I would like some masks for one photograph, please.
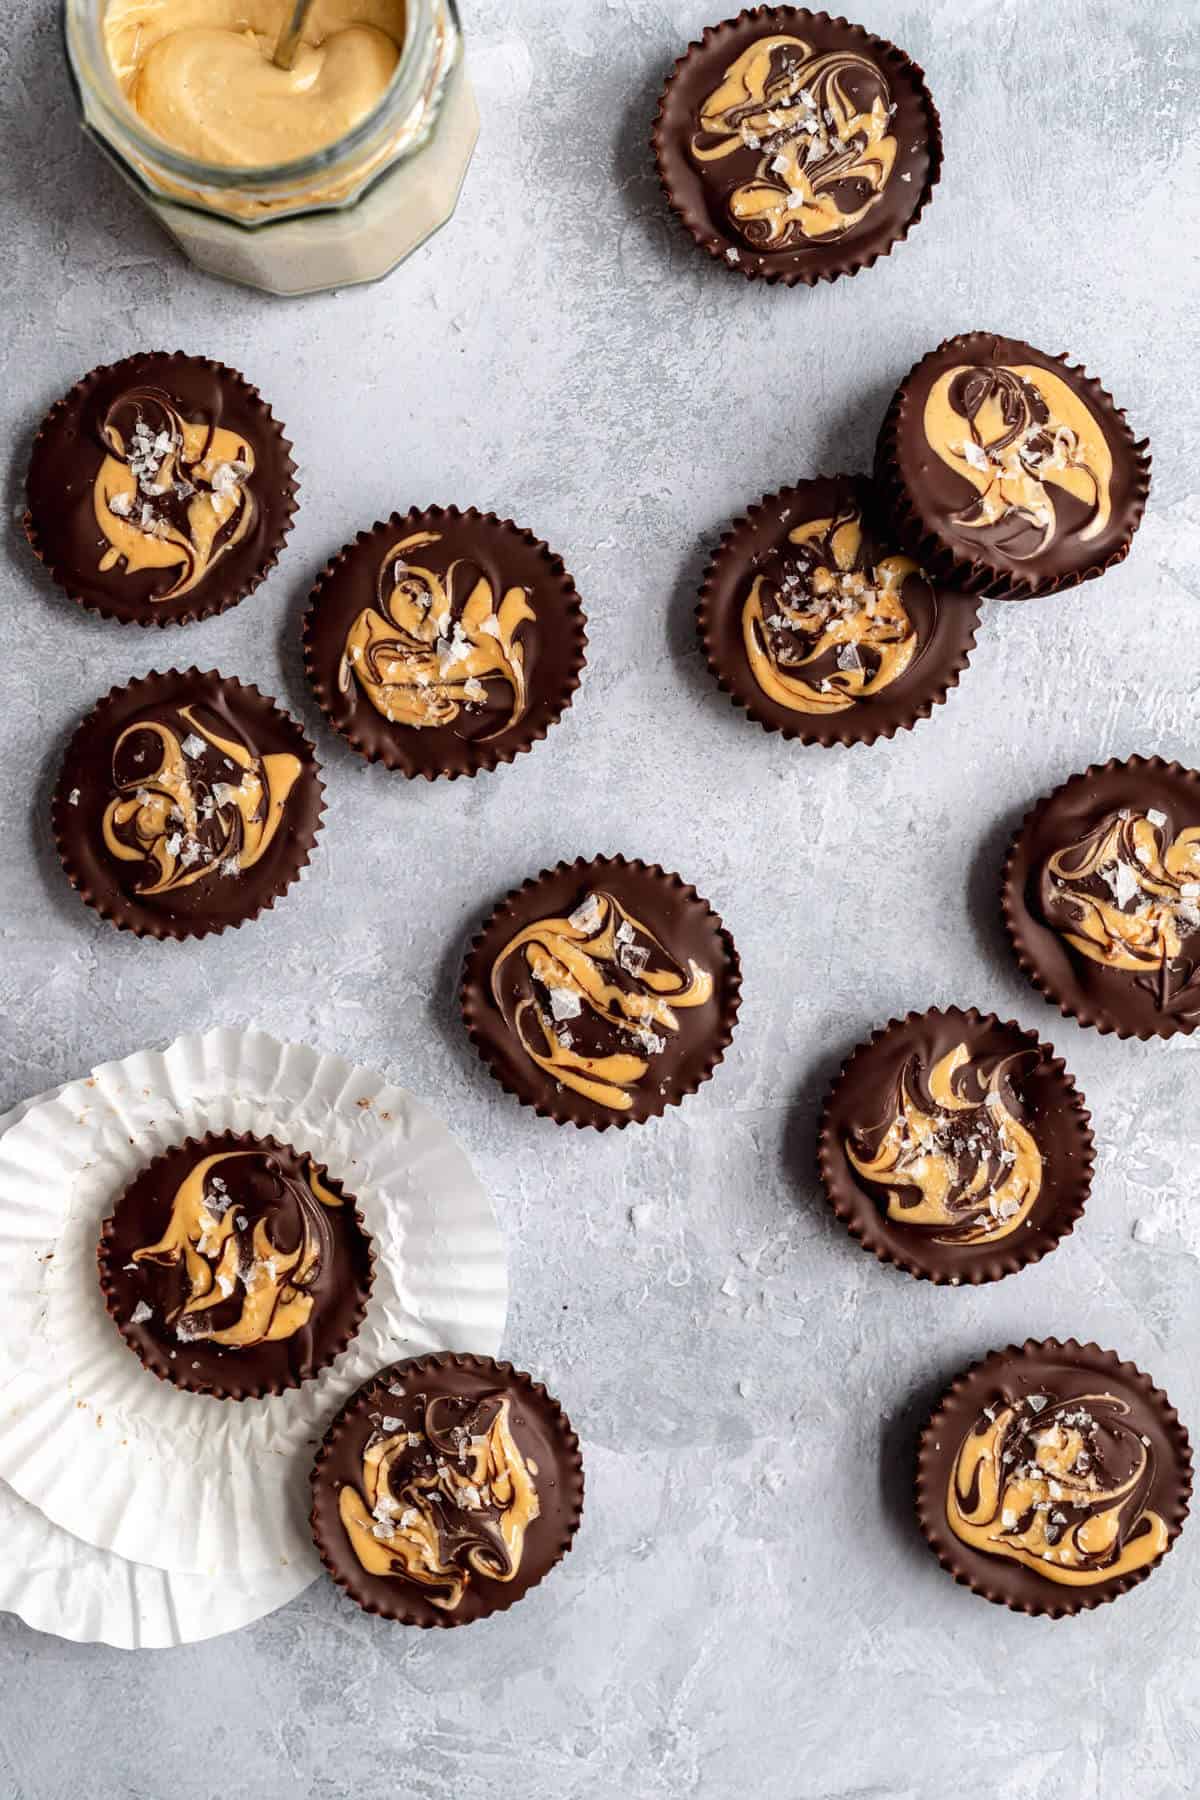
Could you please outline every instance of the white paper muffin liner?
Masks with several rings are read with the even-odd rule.
[[[246,1626],[275,1610],[304,1590],[318,1569],[299,1563],[250,1578],[233,1576],[216,1579],[170,1574],[92,1547],[55,1524],[5,1483],[0,1483],[0,1611],[16,1614],[31,1628],[81,1643],[104,1643],[120,1649],[167,1648],[208,1639]],[[34,1107],[56,1096],[58,1089],[25,1101],[0,1117],[0,1137]]]
[[[306,1579],[316,1566],[307,1521],[310,1462],[329,1421],[346,1396],[381,1366],[408,1356],[446,1349],[496,1354],[508,1306],[505,1248],[493,1211],[462,1150],[426,1107],[379,1075],[303,1046],[282,1044],[263,1033],[220,1028],[102,1066],[28,1112],[0,1141],[0,1477],[54,1522],[89,1544],[175,1575],[257,1577],[288,1570]],[[185,1137],[225,1130],[271,1135],[320,1160],[356,1197],[377,1256],[374,1286],[365,1319],[350,1348],[314,1380],[279,1397],[233,1402],[187,1393],[151,1375],[124,1343],[103,1304],[95,1265],[100,1226],[126,1185],[151,1158]]]

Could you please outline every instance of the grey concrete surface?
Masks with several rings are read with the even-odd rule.
[[[997,929],[996,863],[1027,803],[1090,761],[1136,751],[1199,759],[1200,447],[1196,395],[1200,10],[1193,0],[1134,7],[1097,0],[872,0],[861,15],[925,65],[944,118],[947,166],[937,201],[910,241],[871,273],[813,292],[771,292],[708,264],[663,211],[645,139],[669,61],[722,8],[688,0],[469,0],[467,22],[485,130],[459,213],[443,234],[382,287],[288,304],[218,286],[190,272],[76,132],[49,0],[16,0],[0,42],[4,446],[12,514],[35,420],[82,370],[142,346],[187,348],[234,362],[261,386],[294,435],[305,493],[290,549],[263,591],[224,618],[163,635],[98,622],[62,601],[9,531],[0,612],[0,1105],[187,1027],[250,1021],[381,1067],[437,1107],[470,1150],[511,1234],[514,1299],[506,1350],[561,1393],[585,1440],[590,1493],[583,1534],[565,1567],[513,1614],[461,1633],[413,1636],[359,1614],[324,1580],[274,1618],[219,1644],[141,1657],[69,1646],[0,1619],[0,1793],[14,1800],[334,1797],[841,1800],[1166,1800],[1200,1785],[1200,1529],[1194,1526],[1150,1583],[1095,1616],[1057,1624],[1012,1616],[953,1586],[914,1532],[908,1469],[921,1413],[965,1361],[1030,1333],[1091,1336],[1142,1363],[1200,1426],[1200,1235],[1195,1184],[1200,1041],[1126,1045],[1066,1023],[1020,979]],[[807,751],[762,734],[714,689],[692,640],[693,594],[714,534],[747,500],[806,473],[865,466],[887,391],[927,346],[976,325],[1013,332],[1087,361],[1155,443],[1152,507],[1128,563],[1101,583],[1056,601],[989,611],[962,688],[915,732],[867,751]],[[362,765],[322,727],[299,668],[298,621],[312,575],[346,538],[393,507],[438,500],[494,506],[543,533],[567,558],[591,613],[591,666],[566,722],[518,765],[471,783],[419,787]],[[982,1292],[938,1291],[875,1265],[831,1219],[813,1180],[812,1131],[823,1088],[849,1047],[889,1015],[949,1001],[995,1008],[1049,1035],[1076,1072],[1096,1116],[1100,1163],[1087,1219],[1047,1262]],[[747,977],[740,1031],[716,1080],[659,1124],[607,1137],[556,1129],[516,1107],[473,1060],[453,1013],[463,939],[500,891],[561,856],[611,847],[677,868],[712,899],[738,938]],[[330,812],[314,867],[278,913],[220,941],[165,947],[127,940],[93,918],[64,884],[47,835],[47,796],[66,733],[108,685],[183,659],[252,678],[305,718],[326,762]]]

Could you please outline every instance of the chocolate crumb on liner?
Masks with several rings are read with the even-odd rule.
[[[1122,1038],[1165,1038],[1194,1031],[1200,1022],[1200,774],[1158,757],[1133,756],[1124,761],[1114,759],[1074,776],[1036,804],[1016,834],[1004,867],[1001,898],[1004,921],[1020,967],[1041,993],[1079,1023]]]
[[[268,1136],[215,1131],[176,1145],[156,1156],[124,1190],[102,1228],[98,1251],[99,1278],[105,1304],[124,1340],[151,1373],[188,1392],[237,1401],[281,1394],[312,1379],[344,1352],[361,1326],[373,1284],[375,1255],[356,1201],[318,1160]],[[206,1325],[228,1341],[204,1336]]]
[[[304,628],[305,667],[324,716],[361,756],[409,776],[457,778],[508,763],[545,736],[571,703],[586,660],[586,622],[576,589],[560,557],[530,532],[491,513],[434,506],[398,514],[360,534],[329,563],[315,584]]]
[[[764,497],[726,530],[706,572],[696,616],[705,659],[722,689],[763,727],[806,745],[870,745],[928,717],[957,683],[975,645],[979,601],[934,585],[892,539],[868,477],[840,475],[806,480]]]
[[[507,1610],[544,1579],[571,1548],[584,1511],[584,1473],[578,1438],[561,1406],[542,1385],[507,1363],[476,1355],[447,1353],[420,1357],[380,1371],[347,1402],[329,1427],[313,1468],[311,1525],[318,1555],[333,1580],[365,1611],[401,1624],[423,1628],[452,1628]],[[406,1557],[428,1577],[423,1582],[406,1572]]]
[[[244,924],[273,906],[306,868],[321,825],[325,794],[313,748],[294,719],[253,685],[194,668],[151,674],[108,693],[82,721],[70,742],[52,801],[51,820],[57,850],[68,879],[89,906],[120,929],[159,939],[198,938]]]
[[[1150,483],[1149,440],[1135,440],[1124,413],[1084,367],[997,334],[973,331],[947,340],[911,369],[889,404],[877,443],[874,473],[882,501],[904,546],[934,578],[983,598],[1018,600],[1046,596],[1097,577],[1125,558],[1145,509]],[[927,436],[926,414],[940,444]]]
[[[614,856],[563,861],[512,891],[495,908],[468,950],[461,986],[461,1009],[470,1040],[503,1088],[544,1118],[604,1130],[660,1116],[711,1077],[733,1036],[741,988],[740,962],[732,938],[708,903],[677,875],[645,862]]]
[[[1075,1226],[1090,1194],[1095,1144],[1084,1100],[1060,1057],[1033,1033],[993,1015],[951,1007],[910,1014],[879,1029],[847,1059],[825,1103],[818,1133],[818,1172],[836,1216],[876,1259],[936,1284],[976,1285],[1001,1279],[1046,1256]]]
[[[218,362],[177,352],[141,353],[91,371],[51,408],[35,438],[27,480],[26,535],[36,555],[71,599],[106,618],[146,625],[184,624],[223,613],[254,591],[278,562],[298,503],[292,447],[262,396],[239,372]]]
[[[953,1382],[922,1435],[917,1461],[916,1508],[921,1528],[943,1567],[960,1583],[988,1600],[1028,1615],[1061,1619],[1108,1603],[1146,1579],[1176,1540],[1188,1514],[1192,1483],[1192,1454],[1186,1430],[1168,1399],[1138,1368],[1092,1343],[1032,1339],[987,1356]],[[1065,1580],[1066,1572],[1095,1579]]]
[[[906,237],[932,197],[943,164],[940,121],[921,68],[896,46],[839,17],[792,6],[757,6],[704,31],[675,65],[660,101],[651,140],[668,203],[703,250],[743,276],[772,283],[813,286],[869,267]]]

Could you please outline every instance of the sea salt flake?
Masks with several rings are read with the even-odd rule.
[[[80,790],[77,788],[73,788],[68,797],[68,803],[72,806],[78,806],[80,799]],[[1200,885],[1197,885],[1197,891],[1200,892]]]
[[[196,733],[192,731],[182,742],[181,748],[185,756],[191,759],[195,759],[203,755],[207,747],[205,740]]]
[[[136,1324],[144,1323],[153,1317],[153,1309],[144,1301],[139,1301],[131,1316],[131,1323]]]
[[[381,1428],[386,1432],[395,1432],[399,1430],[403,1422],[401,1418],[393,1415],[385,1415],[381,1420]]]
[[[125,493],[118,493],[109,497],[108,504],[109,511],[119,517],[124,518],[130,515],[132,508],[132,502],[130,496]]]
[[[220,873],[227,877],[238,876],[241,872],[240,856],[234,854],[224,859],[220,865]]]
[[[1146,816],[1148,822],[1152,827],[1161,828],[1167,825],[1167,815],[1159,809],[1148,809]]]
[[[1026,1404],[1030,1410],[1036,1413],[1040,1413],[1049,1404],[1048,1397],[1043,1395],[1029,1395],[1026,1399]]]
[[[737,265],[740,261],[740,253],[736,248],[731,246],[725,251],[726,260],[732,265]]]
[[[549,998],[552,1017],[556,1022],[579,1017],[582,1012],[582,999],[576,991],[569,988],[557,987],[549,989]]]
[[[575,930],[586,935],[594,933],[602,923],[603,911],[599,898],[594,894],[589,894],[569,916],[568,923]]]

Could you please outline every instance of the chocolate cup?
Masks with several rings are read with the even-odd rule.
[[[177,941],[217,934],[254,920],[287,892],[308,864],[324,814],[324,791],[314,750],[298,724],[256,686],[194,668],[151,674],[122,688],[113,688],[84,718],[70,742],[52,800],[51,821],[58,854],[71,885],[103,919],[138,936]],[[259,725],[268,736],[266,749],[294,754],[301,762],[301,775],[289,800],[293,810],[264,861],[237,879],[245,882],[244,905],[228,914],[178,913],[150,904],[118,886],[100,837],[100,817],[116,790],[111,779],[113,746],[121,730],[143,706],[149,711],[155,701],[168,708],[179,702],[224,705],[233,719]]]
[[[960,1583],[986,1599],[1020,1613],[1057,1619],[1095,1609],[1135,1587],[1157,1569],[1177,1538],[1187,1516],[1192,1488],[1192,1455],[1187,1432],[1165,1394],[1132,1363],[1120,1361],[1113,1352],[1073,1339],[1034,1341],[995,1352],[969,1368],[951,1384],[922,1435],[917,1458],[916,1509],[922,1531],[941,1564]],[[1059,1397],[1082,1395],[1097,1377],[1135,1407],[1139,1429],[1152,1439],[1160,1467],[1148,1502],[1164,1519],[1170,1536],[1162,1556],[1143,1568],[1091,1586],[1071,1587],[1056,1583],[1007,1558],[989,1555],[957,1539],[946,1517],[946,1496],[951,1470],[964,1437],[988,1405],[1000,1398],[1034,1394],[1060,1381]]]
[[[848,1057],[825,1102],[818,1132],[818,1169],[831,1207],[853,1236],[881,1262],[938,1285],[981,1285],[1017,1272],[1048,1254],[1072,1231],[1089,1197],[1095,1157],[1090,1116],[1072,1076],[1052,1048],[1013,1021],[1002,1022],[996,1015],[951,1007],[911,1013],[882,1027]],[[1026,1124],[1038,1139],[1044,1163],[1042,1189],[1025,1225],[1009,1238],[975,1245],[936,1242],[932,1233],[887,1218],[885,1196],[854,1170],[844,1146],[855,1129],[882,1123],[886,1100],[913,1051],[923,1051],[926,1068],[960,1041],[975,1055],[1021,1058],[1012,1078]]]
[[[194,622],[225,612],[253,592],[273,569],[286,542],[297,506],[297,486],[291,444],[260,393],[237,371],[219,362],[178,352],[142,353],[92,370],[50,409],[35,438],[27,480],[24,528],[31,547],[56,583],[78,604],[114,621],[162,626]],[[257,504],[256,522],[243,540],[226,551],[194,589],[171,600],[152,600],[154,589],[172,583],[169,571],[100,571],[98,565],[105,548],[92,515],[91,489],[105,455],[98,428],[112,402],[130,386],[162,386],[185,416],[207,417],[244,435],[256,453],[256,469],[249,486]]]
[[[786,547],[789,528],[799,519],[835,516],[840,505],[855,500],[870,535],[886,549],[887,533],[871,483],[866,477],[842,475],[806,480],[763,497],[727,528],[705,574],[696,616],[700,640],[710,671],[734,703],[767,730],[807,745],[871,745],[928,717],[956,686],[974,648],[980,608],[977,600],[933,586],[919,575],[908,577],[904,589],[923,640],[921,649],[905,674],[878,695],[828,715],[795,711],[781,706],[760,688],[747,657],[742,637],[741,616],[749,581],[765,560]]]
[[[941,123],[921,68],[893,44],[840,17],[793,6],[755,6],[705,31],[675,63],[660,101],[651,140],[666,200],[698,245],[714,259],[747,278],[788,286],[811,286],[868,268],[906,238],[929,202],[942,170]],[[872,59],[891,87],[901,146],[881,199],[857,226],[833,242],[815,240],[798,249],[760,252],[715,213],[714,195],[686,151],[693,109],[719,84],[727,68],[755,39],[778,32],[798,35],[815,49],[845,49]],[[744,178],[757,158],[750,154]]]
[[[102,1228],[98,1249],[99,1280],[105,1306],[129,1348],[152,1374],[183,1390],[224,1400],[241,1401],[279,1395],[316,1377],[349,1347],[363,1320],[374,1281],[375,1251],[355,1199],[317,1160],[269,1137],[222,1131],[188,1139],[157,1155],[125,1189]],[[302,1355],[301,1334],[237,1351],[198,1340],[168,1348],[159,1334],[131,1320],[138,1302],[156,1291],[142,1272],[127,1267],[133,1251],[160,1238],[170,1216],[169,1194],[201,1157],[226,1151],[259,1150],[276,1157],[290,1175],[310,1164],[323,1185],[341,1195],[351,1210],[330,1216],[345,1227],[340,1236],[342,1282],[322,1307],[316,1325],[303,1328],[309,1351]]]
[[[460,990],[460,1004],[468,1035],[496,1081],[522,1104],[560,1125],[621,1129],[659,1116],[710,1079],[731,1040],[740,1005],[741,965],[732,937],[706,901],[677,875],[643,861],[614,856],[562,862],[511,891],[493,910],[468,949]],[[714,994],[705,1006],[679,1013],[681,1025],[668,1066],[651,1064],[646,1081],[633,1092],[631,1109],[619,1114],[555,1082],[525,1054],[491,995],[491,965],[517,932],[537,920],[568,915],[589,891],[598,886],[632,901],[632,909],[684,965],[690,956],[714,973]]]
[[[410,777],[453,779],[510,763],[544,737],[571,704],[586,662],[586,621],[576,588],[562,561],[542,540],[508,520],[473,509],[435,506],[392,515],[356,537],[325,567],[314,586],[303,633],[305,669],[326,720],[362,757]],[[551,609],[552,630],[520,637],[536,651],[530,678],[531,703],[521,720],[487,740],[465,736],[455,725],[416,728],[387,721],[354,681],[343,693],[337,680],[347,632],[360,610],[376,606],[380,559],[396,538],[424,529],[438,530],[467,556],[476,556],[492,576],[497,595],[509,584],[524,586],[535,594],[535,608]]]
[[[1200,992],[1189,1001],[1184,990],[1176,997],[1176,1010],[1165,1011],[1131,973],[1108,969],[1072,952],[1058,932],[1044,921],[1036,891],[1041,869],[1050,854],[1082,836],[1088,824],[1124,807],[1142,808],[1163,801],[1176,813],[1175,830],[1200,823],[1200,774],[1158,757],[1133,756],[1123,762],[1115,758],[1071,778],[1031,808],[1014,839],[1005,862],[1001,896],[1002,915],[1020,968],[1043,996],[1080,1024],[1125,1039],[1167,1038],[1193,1032],[1200,1023]],[[1200,932],[1189,940],[1193,953],[1200,957]]]
[[[912,368],[891,400],[877,441],[874,474],[882,502],[903,544],[932,577],[980,598],[1020,600],[1047,596],[1098,577],[1126,557],[1145,510],[1150,484],[1149,439],[1135,440],[1125,416],[1108,393],[1081,365],[1068,363],[1066,354],[1048,355],[1023,342],[992,333],[971,332],[946,340]],[[1063,378],[1084,399],[1103,428],[1113,459],[1113,510],[1109,526],[1084,558],[1066,559],[1044,554],[1024,565],[972,539],[973,554],[967,553],[963,540],[946,532],[932,497],[925,499],[913,473],[919,469],[936,488],[942,511],[948,510],[950,487],[963,490],[958,504],[967,502],[969,484],[941,463],[925,442],[922,420],[925,397],[941,369],[959,359],[983,363],[1012,361],[1039,366]]]
[[[380,1371],[349,1400],[329,1426],[312,1473],[311,1527],[319,1558],[334,1581],[364,1611],[397,1623],[420,1628],[455,1628],[509,1609],[544,1579],[569,1551],[583,1515],[584,1476],[578,1438],[561,1406],[542,1385],[507,1363],[480,1356],[447,1353],[411,1359]],[[521,1568],[511,1583],[474,1576],[454,1614],[433,1605],[416,1584],[401,1577],[377,1577],[362,1568],[346,1535],[337,1507],[340,1487],[358,1480],[362,1451],[378,1420],[398,1407],[393,1388],[420,1391],[420,1382],[444,1378],[446,1390],[482,1395],[502,1386],[519,1397],[526,1415],[513,1426],[541,1444],[537,1480],[540,1513],[527,1532]],[[552,1467],[555,1479],[544,1479]]]

